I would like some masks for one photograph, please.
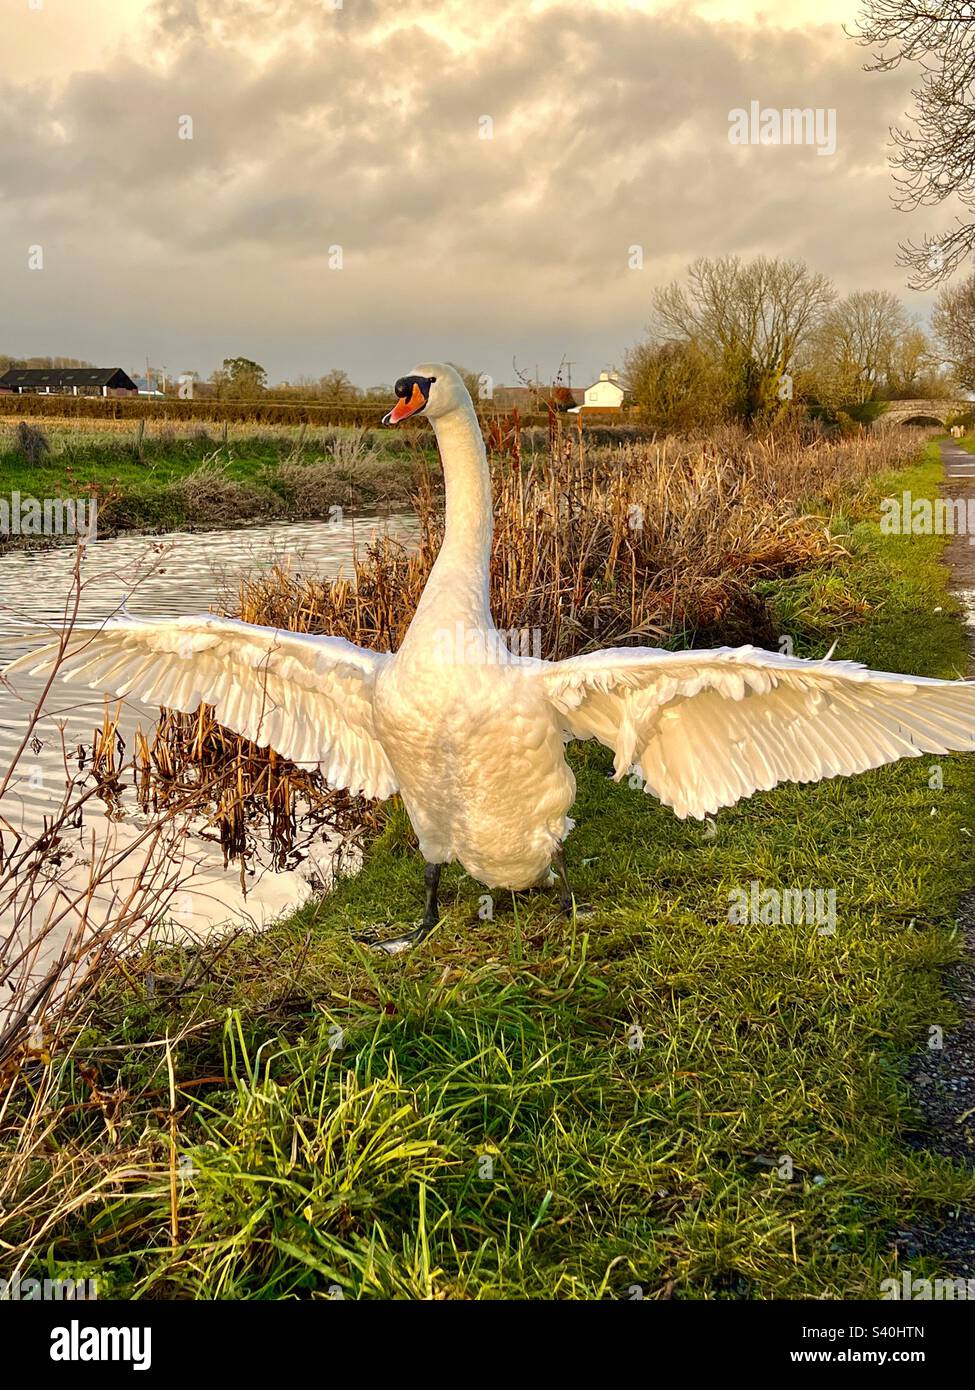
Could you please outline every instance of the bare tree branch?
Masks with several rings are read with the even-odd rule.
[[[898,262],[910,270],[909,283],[915,289],[925,289],[944,281],[968,260],[975,246],[975,5],[964,0],[941,0],[937,3],[919,3],[915,0],[864,0],[856,34],[857,42],[876,51],[873,61],[865,65],[865,71],[890,72],[904,63],[916,63],[921,70],[920,84],[911,90],[916,109],[909,113],[910,127],[891,129],[896,192],[893,199],[899,210],[912,211],[924,206],[939,206],[953,195],[971,216],[956,217],[956,226],[933,238],[902,244]]]

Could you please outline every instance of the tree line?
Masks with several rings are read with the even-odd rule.
[[[833,423],[870,422],[890,399],[952,397],[975,388],[975,276],[958,289],[941,292],[928,334],[895,294],[880,290],[859,290],[841,297],[828,278],[795,260],[761,257],[748,261],[732,256],[695,260],[684,277],[655,291],[646,339],[627,353],[625,377],[633,405],[645,421],[670,430],[712,424],[721,419],[737,419],[754,426],[772,425],[797,412]]]

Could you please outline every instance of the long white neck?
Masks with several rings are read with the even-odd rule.
[[[444,539],[408,632],[415,637],[433,625],[439,628],[459,623],[481,630],[494,630],[490,612],[489,574],[493,525],[490,475],[482,435],[473,406],[468,402],[433,422],[444,471],[446,520]]]

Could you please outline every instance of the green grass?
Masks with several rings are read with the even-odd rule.
[[[141,433],[136,425],[121,432],[31,423],[40,427],[48,447],[32,459],[19,444],[15,428],[0,429],[0,497],[18,491],[22,496],[79,497],[94,491],[99,498],[99,531],[104,535],[133,530],[152,532],[279,518],[329,516],[334,505],[365,506],[405,502],[413,482],[410,457],[426,457],[421,446],[399,436],[336,428],[326,430],[212,426],[181,433],[157,426]],[[311,486],[296,487],[296,468],[312,469]]]
[[[102,1297],[275,1298],[294,1296],[524,1298],[682,1298],[879,1298],[881,1280],[898,1272],[891,1232],[974,1200],[975,1178],[912,1143],[916,1118],[904,1070],[932,1026],[952,1024],[943,971],[960,949],[952,927],[959,895],[974,882],[969,836],[975,832],[975,759],[943,759],[943,790],[929,788],[934,759],[919,759],[850,780],[760,794],[704,826],[680,822],[650,798],[606,778],[611,755],[590,745],[572,750],[580,791],[569,849],[576,891],[595,914],[565,925],[548,894],[496,898],[493,920],[476,920],[484,890],[455,867],[444,873],[443,925],[409,957],[376,958],[351,937],[365,922],[415,920],[421,909],[421,869],[402,810],[395,805],[360,874],[286,922],[206,956],[158,949],[97,998],[71,1058],[55,1059],[60,1101],[89,1103],[63,1114],[30,1181],[37,1189],[64,1162],[86,1166],[87,1201],[49,1223],[37,1250],[50,1269],[84,1270],[102,1280]],[[950,677],[965,670],[964,632],[946,590],[939,537],[886,538],[864,517],[849,523],[849,562],[774,585],[769,594],[801,651],[821,653],[839,636],[837,656]],[[728,893],[751,883],[836,889],[838,929],[728,924]],[[176,1049],[179,1244],[170,1243],[170,1128],[162,1039],[191,1027]],[[934,449],[919,466],[880,487],[931,496],[941,474]],[[92,1106],[78,1064],[95,1067],[103,1091],[120,1088],[117,1107]],[[22,1242],[30,1223],[14,1216],[2,1238]]]

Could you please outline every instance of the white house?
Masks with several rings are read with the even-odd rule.
[[[599,379],[584,390],[583,408],[620,409],[623,404],[625,393],[617,372],[608,373],[604,371],[600,373]]]

